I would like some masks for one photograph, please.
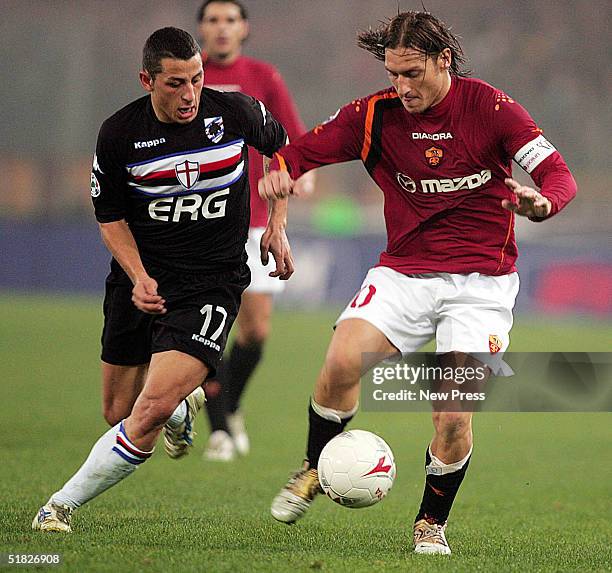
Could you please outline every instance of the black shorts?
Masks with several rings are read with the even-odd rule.
[[[136,365],[148,363],[153,353],[171,350],[178,350],[202,360],[210,369],[209,376],[213,376],[221,359],[231,327],[238,314],[242,293],[250,282],[250,271],[245,263],[236,270],[213,274],[195,274],[148,268],[148,272],[158,283],[158,294],[164,298],[167,311],[164,315],[147,314],[137,309],[131,299],[133,285],[125,273],[113,265],[112,269],[106,280],[101,358],[105,362],[117,365]]]

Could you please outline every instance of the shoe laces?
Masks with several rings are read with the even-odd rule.
[[[53,507],[59,520],[65,523],[69,524],[71,516],[72,510],[68,506],[62,505],[55,505],[54,503]]]
[[[446,546],[447,544],[444,533],[446,526],[446,522],[441,524],[423,519],[416,523],[414,532],[415,538],[415,543],[427,541],[428,542]]]
[[[294,491],[302,496],[306,495],[308,499],[312,499],[319,493],[323,493],[319,483],[317,470],[313,468],[309,469],[305,468],[291,474],[289,481],[290,489]]]

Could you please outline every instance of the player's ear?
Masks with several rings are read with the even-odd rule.
[[[248,20],[243,19],[242,24],[242,30],[241,41],[244,42],[248,38],[250,31],[249,24]]]
[[[153,84],[154,80],[149,73],[145,70],[141,70],[139,73],[140,82],[143,88],[148,92],[153,92]]]
[[[440,53],[438,57],[438,62],[442,70],[449,70],[451,65],[452,59],[452,53],[450,48],[444,48]]]

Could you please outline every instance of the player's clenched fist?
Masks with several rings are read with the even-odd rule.
[[[271,171],[258,181],[258,190],[259,194],[262,199],[280,199],[291,194],[294,186],[294,181],[287,171]]]
[[[135,284],[132,291],[132,300],[135,306],[140,310],[146,313],[153,314],[163,314],[166,312],[165,301],[157,292],[158,284],[153,278],[148,277],[143,279],[138,280]]]

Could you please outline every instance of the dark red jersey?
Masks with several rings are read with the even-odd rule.
[[[236,59],[232,64],[225,66],[206,60],[207,55],[203,54],[204,66],[204,86],[222,91],[238,91],[256,98],[264,104],[278,121],[282,124],[291,140],[297,139],[306,130],[301,121],[295,105],[283,80],[278,70],[269,64],[258,60],[242,56]],[[261,199],[257,192],[257,182],[263,175],[263,168],[262,157],[254,148],[249,147],[249,179],[251,190],[251,227],[257,227],[266,226],[268,209],[267,202]]]
[[[452,77],[451,90],[439,104],[420,114],[406,112],[393,87],[347,104],[327,121],[277,153],[271,168],[287,168],[294,179],[314,167],[359,159],[384,193],[384,213],[388,238],[387,249],[381,254],[379,264],[406,274],[415,273],[443,272],[467,274],[477,272],[489,275],[503,275],[515,271],[517,248],[514,236],[514,214],[500,206],[503,199],[511,199],[513,195],[504,183],[504,179],[511,176],[513,158],[525,169],[553,206],[551,216],[563,208],[575,195],[576,185],[562,157],[545,138],[525,109],[502,92],[480,80]]]

